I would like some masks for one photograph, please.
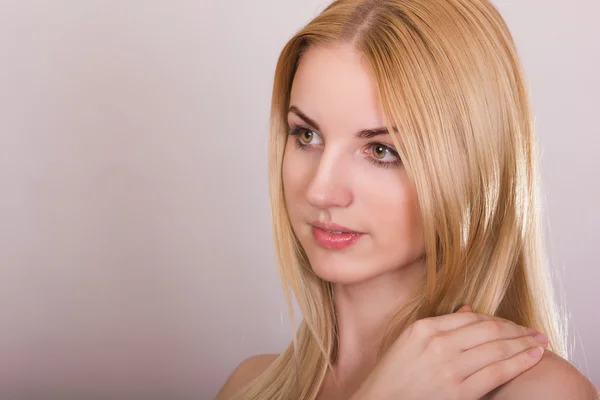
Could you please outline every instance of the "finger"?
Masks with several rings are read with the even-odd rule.
[[[465,311],[422,319],[415,322],[416,325],[420,325],[425,328],[439,332],[445,332],[454,330],[464,326],[478,322],[495,319],[496,317]]]
[[[518,354],[512,357],[489,365],[471,375],[462,382],[461,387],[461,393],[466,394],[465,398],[480,398],[496,388],[504,384],[534,366],[541,360],[545,350],[540,346],[539,348],[529,349]]]
[[[465,351],[482,345],[486,343],[503,339],[514,339],[527,336],[540,334],[537,330],[521,326],[500,318],[492,318],[466,325],[445,333],[460,351]]]
[[[459,308],[456,312],[471,312],[472,310],[471,306],[469,305],[463,305],[463,306]]]
[[[460,312],[468,309],[470,312],[472,307],[467,304],[463,304],[461,303],[457,306],[453,308],[455,309],[451,312]]]
[[[548,338],[544,335],[540,334],[535,336],[529,335],[507,340],[497,340],[489,342],[463,352],[459,357],[459,361],[457,364],[457,372],[460,378],[464,379],[487,366],[500,361],[506,360],[518,354],[527,350],[534,349],[539,346],[547,347],[548,343]]]

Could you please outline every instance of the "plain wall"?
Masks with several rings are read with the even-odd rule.
[[[289,37],[328,3],[322,0],[151,1],[4,0],[0,2],[0,387],[1,398],[212,399],[232,369],[243,359],[256,353],[281,352],[291,339],[291,330],[274,260],[268,201],[266,146],[272,78],[278,54]],[[531,86],[542,158],[547,229],[553,268],[559,273],[564,302],[570,311],[576,364],[600,387],[600,314],[597,309],[600,275],[597,255],[600,225],[600,130],[597,118],[600,101],[600,3],[595,0],[497,0],[514,36]]]

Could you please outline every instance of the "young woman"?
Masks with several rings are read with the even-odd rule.
[[[271,114],[270,173],[272,211],[277,257],[288,299],[294,294],[304,318],[291,345],[280,355],[259,355],[240,363],[220,392],[217,399],[481,399],[597,399],[597,390],[566,360],[565,339],[553,298],[541,240],[538,166],[532,115],[526,82],[511,35],[499,13],[488,0],[336,0],[289,41],[280,56],[275,75]]]

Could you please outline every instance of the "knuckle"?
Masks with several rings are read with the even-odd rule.
[[[526,336],[521,339],[522,348],[524,349],[531,348],[538,346],[539,346],[539,344],[534,337],[530,336]]]
[[[500,359],[504,359],[508,358],[512,356],[513,352],[512,348],[508,342],[504,341],[500,341],[494,344],[494,352],[497,358]]]
[[[506,324],[514,325],[519,326],[513,321],[505,318],[499,317],[494,317],[497,319],[500,321],[501,321]]]
[[[480,321],[482,317],[480,315],[473,312],[465,312],[464,315],[466,319],[469,324],[475,323]]]
[[[515,328],[520,335],[524,336],[528,334],[528,328],[524,327],[525,326],[516,325]]]
[[[430,318],[426,318],[415,321],[413,324],[413,330],[418,334],[423,336],[427,336],[429,335],[434,331],[433,322]]]
[[[426,349],[429,353],[436,356],[440,356],[445,353],[446,341],[443,335],[433,336],[427,343]]]
[[[523,336],[528,335],[531,333],[530,330],[530,328],[520,325],[516,324],[512,327],[515,329],[516,329],[519,334]]]
[[[503,330],[503,324],[498,320],[489,320],[491,321],[486,321],[486,328],[488,332],[495,336],[500,335]]]

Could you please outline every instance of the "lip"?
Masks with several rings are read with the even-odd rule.
[[[353,231],[353,230],[338,224],[326,222],[316,221],[314,221],[311,225],[314,227],[318,228],[325,231],[336,232],[340,232],[352,234],[362,234],[362,232]]]
[[[322,247],[329,249],[338,250],[344,249],[349,247],[356,243],[364,234],[364,233],[353,231],[347,228],[337,224],[329,223],[316,222],[312,224],[312,232],[315,242]],[[333,232],[342,232],[340,233],[331,233]]]

